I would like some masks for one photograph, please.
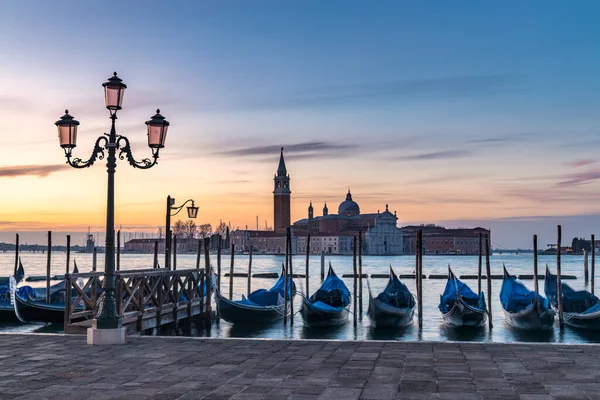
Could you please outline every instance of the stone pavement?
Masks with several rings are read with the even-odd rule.
[[[155,337],[129,337],[127,346],[95,347],[86,345],[85,336],[0,334],[0,399],[130,399],[248,399],[325,399],[340,400],[369,399],[521,399],[525,400],[552,399],[600,399],[600,345],[445,343],[252,340]]]

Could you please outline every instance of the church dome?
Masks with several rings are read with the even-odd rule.
[[[352,216],[360,214],[360,209],[358,204],[352,200],[352,196],[349,189],[346,198],[346,200],[341,203],[338,208],[338,214],[348,216]]]

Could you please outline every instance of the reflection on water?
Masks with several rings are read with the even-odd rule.
[[[380,329],[376,329],[370,326],[367,331],[366,339],[371,340],[413,340],[417,337],[418,331],[418,326],[416,320],[413,325],[409,325],[405,327],[400,328]]]
[[[308,329],[303,326],[300,314],[295,314],[294,323],[284,326],[282,321],[266,325],[246,327],[232,325],[224,321],[214,323],[209,333],[202,326],[176,330],[162,329],[152,334],[165,335],[190,335],[194,336],[299,339],[385,340],[470,341],[501,342],[552,342],[567,343],[600,342],[600,334],[566,327],[561,333],[556,322],[554,329],[547,332],[526,332],[511,327],[505,322],[498,298],[502,280],[492,280],[492,300],[487,302],[493,307],[493,327],[491,333],[487,325],[476,329],[453,329],[444,325],[437,307],[446,282],[444,279],[424,279],[423,329],[419,331],[416,316],[412,325],[403,329],[381,330],[372,328],[365,313],[354,328],[352,313],[345,325],[333,328]],[[465,256],[424,256],[424,274],[446,274],[449,263],[457,275],[474,274],[477,270],[477,257]],[[384,257],[370,256],[363,258],[363,271],[367,274],[387,274],[390,263],[398,274],[410,274],[414,269],[414,256]],[[504,263],[512,274],[531,274],[532,255],[495,255],[491,258],[492,274],[501,274]],[[562,256],[562,273],[577,276],[578,280],[568,280],[569,285],[577,290],[584,289],[583,270],[583,256]],[[284,256],[254,255],[252,269],[254,273],[280,272]],[[62,325],[27,324],[0,324],[0,331],[19,332],[62,332]],[[38,253],[22,253],[21,257],[27,273],[31,275],[44,275],[46,266],[46,255]],[[152,255],[122,254],[121,265],[123,270],[147,268],[152,265]],[[330,261],[339,276],[352,273],[352,258],[344,256],[327,256],[326,262]],[[310,264],[310,288],[313,293],[320,285],[320,257],[312,257]],[[0,253],[0,276],[6,276],[11,273],[14,263],[14,254]],[[81,272],[89,272],[92,264],[91,254],[72,254]],[[53,274],[64,273],[65,253],[54,252],[52,256]],[[191,254],[182,254],[177,257],[178,269],[195,268],[196,256]],[[233,283],[235,300],[246,294],[247,278],[234,278]],[[243,255],[235,255],[235,272],[247,272],[248,257]],[[372,278],[369,283],[374,294],[380,293],[387,283],[387,279]],[[267,288],[273,285],[274,279],[252,278],[253,289]],[[294,261],[294,272],[305,272],[304,258],[296,257]],[[555,265],[555,256],[539,256],[540,265],[549,264],[552,269]],[[364,289],[363,310],[367,311],[368,299],[367,281],[363,280]],[[402,279],[409,289],[415,294],[415,281],[408,279]],[[300,310],[301,296],[295,296],[295,311]],[[470,287],[476,289],[477,280],[463,280]],[[353,278],[342,278],[352,291]],[[222,265],[230,265],[230,256],[223,256]],[[223,277],[222,286],[228,288],[229,278]],[[103,264],[103,255],[99,255],[98,264],[100,271]],[[300,291],[305,284],[304,279],[297,279]],[[532,280],[524,280],[526,286],[533,288]],[[600,287],[600,280],[596,279],[596,286]]]
[[[446,341],[491,341],[492,336],[492,332],[488,331],[487,324],[479,327],[469,327],[453,328],[448,326],[444,324],[440,324],[439,327],[441,340]]]

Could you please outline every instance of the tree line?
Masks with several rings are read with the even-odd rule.
[[[185,220],[187,221],[177,220],[172,228],[173,234],[180,238],[187,239],[200,239],[209,237],[213,234],[213,229],[211,223],[197,225],[193,220]],[[226,223],[220,222],[214,233],[217,233],[224,237],[226,234],[228,228]]]

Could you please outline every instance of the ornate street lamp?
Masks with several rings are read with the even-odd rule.
[[[110,133],[102,135],[96,140],[92,154],[88,160],[84,161],[80,158],[72,158],[72,151],[76,146],[78,123],[67,111],[55,124],[57,126],[60,146],[64,149],[68,164],[75,168],[87,168],[93,165],[97,159],[103,160],[107,152],[107,167],[108,173],[105,264],[103,288],[104,294],[98,313],[93,322],[93,329],[116,329],[121,327],[121,320],[117,312],[115,293],[115,246],[114,223],[114,176],[117,158],[117,151],[120,160],[127,160],[132,167],[140,169],[148,169],[156,165],[159,157],[159,151],[164,145],[169,122],[158,111],[147,123],[148,145],[152,152],[152,160],[148,158],[136,161],[132,154],[129,139],[116,133],[115,124],[117,117],[117,111],[122,108],[123,97],[126,86],[115,72],[104,84],[106,107],[109,111],[112,123]]]
[[[171,269],[171,259],[172,233],[170,228],[171,226],[171,222],[170,218],[177,215],[183,208],[187,204],[191,201],[191,205],[187,207],[188,218],[192,219],[196,218],[198,213],[199,207],[195,206],[194,199],[189,199],[180,206],[174,206],[176,200],[169,195],[167,198],[166,215],[166,225],[165,248],[165,269]]]

